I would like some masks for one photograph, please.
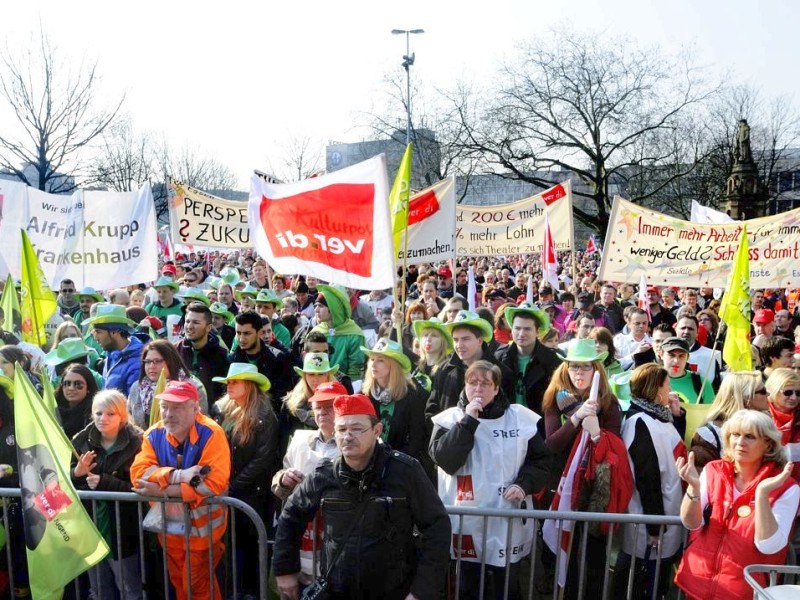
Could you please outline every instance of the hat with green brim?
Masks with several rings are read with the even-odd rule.
[[[318,295],[315,303],[321,304],[330,308],[333,303],[334,311],[337,302],[344,311],[349,319],[352,315],[352,310],[348,293],[345,288],[339,286],[321,284],[317,285]]]
[[[453,350],[453,344],[451,335],[445,326],[445,324],[436,317],[433,317],[429,320],[421,320],[413,321],[412,326],[415,338],[421,339],[422,335],[425,330],[432,329],[439,331],[443,336],[446,342],[448,350],[452,352]]]
[[[252,382],[263,392],[267,392],[271,386],[270,382],[267,377],[257,371],[257,366],[246,363],[235,363],[230,364],[228,372],[225,377],[213,377],[212,381],[226,384],[231,380],[243,380]]]
[[[180,286],[178,283],[171,278],[166,276],[161,276],[153,285],[154,290],[160,287],[168,287],[172,289],[176,292],[179,290]]]
[[[234,316],[228,309],[226,305],[220,302],[216,302],[210,305],[210,310],[213,314],[221,316],[225,319],[226,323],[228,323],[233,320]]]
[[[339,365],[330,366],[328,354],[323,352],[310,352],[304,355],[303,368],[293,367],[294,371],[301,377],[305,374],[335,374],[339,370]]]
[[[493,337],[493,326],[487,321],[474,312],[466,310],[460,310],[457,314],[453,321],[446,323],[445,326],[451,337],[455,328],[468,326],[476,329],[480,331],[483,341],[489,343]]]
[[[212,276],[207,278],[207,283],[210,290],[217,291],[223,282],[223,280],[219,277]]]
[[[182,293],[175,295],[179,300],[184,301],[188,300],[191,301],[197,301],[202,303],[208,307],[211,303],[209,298],[205,294],[203,291],[198,288],[194,287],[190,287],[185,289]]]
[[[237,285],[240,281],[240,276],[238,270],[232,267],[227,267],[222,269],[220,273],[220,277],[223,283],[233,286]]]
[[[4,375],[0,375],[0,386],[6,393],[9,398],[13,399],[14,391],[14,383],[12,379]]]
[[[258,294],[255,300],[256,303],[264,303],[273,304],[276,309],[279,309],[283,307],[283,301],[276,294],[273,290],[267,289],[262,289]]]
[[[255,299],[258,295],[258,289],[248,283],[242,290],[235,292],[236,298],[241,301],[244,296],[250,296]]]
[[[550,320],[546,312],[528,302],[524,302],[516,307],[507,307],[504,311],[504,317],[510,329],[513,323],[513,319],[518,315],[528,316],[537,322],[538,332],[539,335],[546,333],[550,328]]]
[[[126,307],[120,305],[103,303],[98,303],[95,316],[84,321],[83,324],[93,327],[108,328],[117,328],[134,327],[138,323],[126,317]]]
[[[598,354],[595,340],[591,339],[573,339],[568,343],[566,356],[558,356],[562,361],[571,362],[584,362],[603,361],[608,357],[608,351],[599,353]]]
[[[632,395],[630,387],[630,380],[634,371],[626,371],[609,377],[609,383],[613,393],[617,398],[619,400],[628,402],[632,399]]]
[[[80,358],[84,358],[89,355],[90,350],[80,338],[69,338],[61,341],[57,347],[46,354],[44,360],[45,365],[54,367],[74,360]]]
[[[404,353],[401,346],[398,342],[382,338],[370,349],[364,346],[360,347],[361,351],[369,357],[383,356],[392,359],[400,365],[404,373],[410,373],[412,367],[410,359]]]
[[[89,297],[93,298],[97,302],[104,302],[105,300],[104,296],[92,287],[87,287],[82,288],[76,295],[80,298],[81,297]]]

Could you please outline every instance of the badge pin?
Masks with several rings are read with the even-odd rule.
[[[752,512],[751,506],[747,505],[742,505],[737,509],[737,513],[739,517],[744,518],[748,517]]]

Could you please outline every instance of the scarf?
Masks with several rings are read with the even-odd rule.
[[[768,402],[768,407],[773,421],[781,434],[782,442],[782,446],[792,442],[794,421],[795,417],[795,411],[788,413],[781,412],[775,408],[773,402]]]
[[[375,401],[382,406],[388,405],[392,400],[390,393],[388,388],[382,389],[375,385],[372,391],[372,395]]]
[[[145,415],[149,415],[157,382],[151,380],[146,376],[140,380],[139,399]],[[188,378],[186,373],[181,369],[178,374],[177,380],[184,381]]]
[[[645,399],[634,397],[631,400],[631,405],[634,405],[644,412],[657,420],[667,423],[673,423],[674,418],[668,406],[659,405]]]

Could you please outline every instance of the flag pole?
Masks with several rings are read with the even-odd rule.
[[[703,376],[700,389],[698,392],[698,404],[702,404],[703,392],[706,385],[711,367],[716,364],[716,359],[714,355],[716,351],[719,340],[722,327],[721,326],[722,322],[720,322],[719,326],[718,324],[716,335],[711,349],[712,353],[712,359],[709,363]]]

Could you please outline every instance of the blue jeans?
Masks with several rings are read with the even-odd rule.
[[[89,576],[91,591],[94,600],[113,600],[116,596],[115,590],[119,592],[119,597],[128,600],[139,600],[143,598],[138,554],[134,554],[119,561],[109,557],[102,561],[88,572]]]

